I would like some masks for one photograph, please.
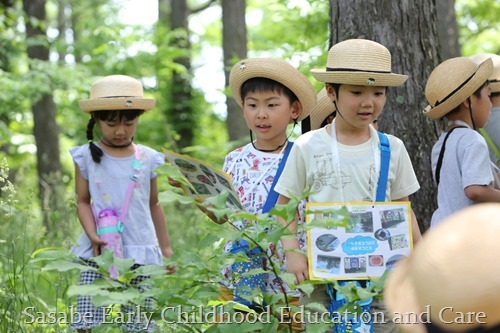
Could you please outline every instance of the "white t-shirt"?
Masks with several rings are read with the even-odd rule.
[[[303,134],[296,140],[281,176],[275,188],[277,192],[287,197],[300,196],[305,190],[310,190],[309,202],[342,202],[342,197],[347,202],[374,201],[379,176],[380,162],[380,151],[374,152],[373,146],[378,147],[378,136],[376,131],[370,126],[371,135],[369,140],[359,145],[349,146],[338,143],[338,154],[340,169],[340,178],[337,164],[332,157],[332,138],[328,131],[329,126]],[[386,195],[386,201],[391,201],[405,197],[416,192],[420,187],[414,172],[410,159],[402,141],[391,135],[387,135],[390,143],[391,154]]]
[[[493,180],[493,175],[491,169],[488,148],[484,139],[480,134],[473,130],[468,128],[457,128],[450,135],[447,140],[440,175],[440,182],[438,186],[438,193],[437,198],[438,208],[433,214],[431,222],[431,228],[435,227],[447,217],[459,210],[474,204],[464,193],[465,188],[472,185],[489,185]],[[446,132],[440,136],[440,137],[433,147],[431,158],[433,177],[436,180],[436,168],[439,155]]]

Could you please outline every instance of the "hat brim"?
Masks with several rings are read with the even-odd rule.
[[[400,86],[408,79],[407,75],[391,73],[379,73],[356,71],[357,72],[349,71],[328,71],[324,69],[311,69],[311,73],[315,79],[321,82],[330,83],[345,84],[366,86],[370,85],[377,86]]]
[[[490,92],[493,93],[499,93],[500,91],[500,82],[491,82],[491,80],[489,84],[490,90]]]
[[[303,73],[286,62],[280,59],[272,58],[252,58],[237,62],[233,67],[230,74],[229,83],[233,97],[240,106],[243,107],[243,102],[240,94],[243,83],[252,78],[265,78],[273,80],[282,84],[289,89],[296,95],[302,106],[302,110],[299,116],[296,120],[300,121],[309,115],[316,103],[316,93],[312,84]]]
[[[491,59],[485,61],[479,66],[477,71],[465,85],[457,91],[449,98],[435,107],[428,105],[423,112],[424,115],[433,120],[441,118],[458,106],[475,92],[481,85],[487,81],[493,69],[493,64]]]
[[[95,111],[123,110],[131,109],[138,110],[142,110],[146,111],[150,110],[155,106],[156,100],[154,99],[144,98],[125,97],[121,98],[113,98],[91,99],[80,100],[79,105],[82,111],[89,113]]]
[[[384,301],[392,317],[391,319],[400,327],[403,332],[410,333],[426,333],[427,331],[424,324],[416,322],[407,322],[416,318],[407,315],[412,314],[418,315],[422,312],[418,303],[416,290],[412,280],[411,263],[411,257],[406,257],[398,262],[389,274],[384,291]]]
[[[320,128],[323,122],[329,115],[335,111],[334,105],[328,96],[325,87],[317,94],[317,102],[315,108],[311,111],[310,118],[310,124],[311,130],[315,130]]]

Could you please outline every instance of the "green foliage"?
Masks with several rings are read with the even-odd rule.
[[[133,260],[114,258],[108,249],[94,259],[100,268],[91,268],[66,249],[57,247],[40,247],[35,250],[24,249],[24,259],[10,261],[14,263],[23,262],[23,268],[12,267],[9,283],[0,279],[1,294],[8,294],[13,301],[1,303],[0,312],[7,313],[7,321],[3,322],[5,332],[67,332],[65,323],[47,323],[48,319],[40,315],[50,313],[65,318],[72,309],[75,295],[92,295],[94,304],[106,307],[110,317],[96,332],[118,330],[121,313],[120,307],[115,304],[144,305],[147,298],[154,299],[153,309],[139,308],[156,322],[158,329],[163,332],[232,332],[236,329],[248,332],[290,332],[292,328],[280,322],[279,316],[283,306],[290,306],[288,297],[284,294],[266,295],[255,289],[248,298],[260,302],[264,301],[270,306],[264,313],[257,313],[241,304],[219,301],[219,289],[221,282],[221,268],[235,261],[245,261],[250,259],[242,254],[223,254],[222,249],[227,240],[246,238],[254,248],[258,246],[270,264],[271,273],[277,275],[292,288],[300,287],[304,293],[310,293],[317,281],[308,281],[296,286],[293,275],[281,272],[278,264],[272,260],[268,250],[276,247],[280,238],[289,233],[288,229],[276,220],[276,215],[291,221],[294,217],[300,197],[292,199],[289,204],[275,207],[270,215],[264,214],[253,215],[242,211],[229,210],[225,205],[227,192],[207,201],[210,211],[226,215],[230,222],[220,225],[205,219],[183,219],[183,225],[195,225],[201,232],[199,240],[192,244],[183,246],[167,264],[177,266],[177,272],[168,276],[163,266],[148,265],[132,270]],[[352,309],[356,301],[380,294],[381,285],[377,288],[362,289],[351,285],[337,288],[345,293],[348,300],[348,309]],[[74,283],[76,274],[86,270],[91,270],[103,275],[93,285],[79,286]],[[48,292],[58,296],[44,296],[33,293],[31,283],[35,283],[39,286],[58,280],[58,286]],[[178,199],[182,205],[195,203],[192,199],[183,197],[175,188],[169,188],[161,196],[169,201]],[[159,177],[183,180],[172,169],[166,166],[158,169]],[[337,226],[343,225],[345,217],[341,212],[324,223]],[[141,285],[142,291],[131,285],[131,281],[138,276],[150,276]],[[259,319],[256,323],[248,322],[241,324],[234,322],[242,320],[242,312]],[[235,227],[231,221],[250,220],[250,226],[241,230]],[[308,332],[320,332],[331,324],[308,325]],[[117,267],[120,275],[117,280],[110,279],[108,270],[113,264]],[[325,307],[318,304],[306,305],[306,311],[326,311]],[[215,314],[225,312],[225,320],[217,319]],[[248,274],[259,274],[262,270],[252,270]],[[25,309],[13,316],[13,309]],[[291,306],[292,311],[300,311],[297,307]],[[32,323],[36,317],[38,322]]]
[[[498,1],[484,0],[456,0],[456,14],[459,27],[460,42],[462,46],[462,55],[467,56],[479,53],[487,53],[500,54],[500,24],[498,20],[500,16],[500,4]]]

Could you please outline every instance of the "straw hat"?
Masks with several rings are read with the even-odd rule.
[[[487,53],[488,54],[481,54],[475,55],[468,57],[472,60],[478,65],[486,60],[486,59],[491,58],[493,62],[493,70],[492,74],[488,77],[489,82],[489,86],[492,93],[496,93],[500,92],[500,57],[499,55]]]
[[[425,94],[429,104],[424,111],[424,115],[432,119],[438,119],[444,116],[458,106],[475,92],[488,78],[492,72],[493,68],[493,64],[491,59],[487,59],[479,65],[470,59],[465,57],[458,57],[446,60],[436,67],[431,73],[428,79],[425,90]]]
[[[388,49],[382,45],[371,40],[359,39],[351,39],[336,44],[330,48],[327,57],[326,69],[312,69],[311,74],[319,81],[327,83],[349,84],[354,85],[395,86],[400,86],[407,80],[408,76],[406,75],[395,74],[391,72],[391,55]]]
[[[334,105],[330,99],[327,94],[326,88],[323,88],[317,95],[317,101],[316,105],[311,112],[310,117],[310,124],[311,130],[315,130],[320,128],[325,118],[335,111]]]
[[[302,106],[302,111],[296,121],[300,121],[309,115],[316,103],[316,94],[313,86],[304,74],[283,60],[275,58],[250,58],[238,62],[232,67],[229,78],[229,83],[233,97],[241,107],[242,106],[241,87],[246,80],[260,77],[274,80],[282,84],[291,90],[296,95]]]
[[[143,110],[147,111],[154,107],[156,100],[149,98],[144,98],[143,89],[141,82],[131,77],[123,75],[111,75],[98,80],[92,85],[90,93],[90,99],[79,100],[79,105],[82,110],[88,113],[93,111],[108,110],[121,110],[128,109]]]
[[[426,234],[410,256],[398,262],[388,278],[385,290],[384,299],[390,312],[394,315],[394,322],[399,323],[400,320],[412,320],[414,323],[401,324],[400,328],[405,332],[419,333],[426,332],[424,325],[415,323],[416,319],[425,312],[433,324],[449,332],[458,332],[480,327],[487,329],[500,324],[500,266],[499,262],[500,244],[498,237],[500,233],[500,203],[484,203],[468,207],[451,216]],[[484,316],[476,317],[484,323],[477,322],[474,315],[471,324],[451,322],[457,317],[468,312],[479,314],[483,312]],[[414,313],[413,318],[407,315]]]

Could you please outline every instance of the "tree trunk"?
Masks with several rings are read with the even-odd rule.
[[[56,121],[56,106],[51,93],[44,93],[40,99],[32,103],[32,111],[34,119],[34,133],[37,149],[37,166],[39,181],[39,198],[44,217],[43,221],[48,233],[50,230],[50,213],[58,208],[58,204],[62,205],[64,201],[60,195],[60,191],[62,170],[60,160],[59,142],[58,137],[59,130]],[[46,36],[44,24],[46,20],[45,7],[45,0],[23,0],[23,8],[28,18],[26,25],[26,31],[27,39],[39,39],[44,43],[30,44],[27,49],[29,59],[33,60],[48,61],[49,57],[49,50],[47,46],[48,42]],[[34,18],[41,24],[32,25],[30,18]]]
[[[176,37],[172,41],[172,46],[181,49],[182,54],[172,60],[186,69],[182,72],[174,72],[172,76],[170,95],[171,93],[171,107],[167,116],[168,121],[171,123],[178,136],[177,143],[179,148],[183,148],[192,145],[196,120],[194,116],[192,101],[191,77],[192,77],[188,20],[189,10],[188,5],[186,0],[171,0],[170,23],[171,30],[176,32]]]
[[[225,81],[225,87],[228,88],[229,82],[229,76],[230,70],[236,61],[247,57],[247,34],[245,18],[246,0],[221,0],[222,9],[223,42],[223,50]],[[226,122],[230,142],[238,140],[248,136],[248,130],[241,108],[231,96],[226,99],[227,109],[227,118]]]
[[[440,19],[436,21],[440,43],[442,45],[441,54],[442,59],[445,60],[451,58],[461,56],[461,50],[459,42],[458,24],[457,23],[455,11],[455,0],[441,0],[436,2],[437,8],[437,14]]]
[[[423,116],[421,111],[426,105],[424,90],[425,84],[430,73],[440,60],[439,40],[433,22],[437,21],[435,2],[431,0],[409,1],[376,0],[350,1],[330,0],[331,12],[331,31],[330,44],[353,38],[365,38],[381,43],[389,49],[392,55],[392,68],[393,72],[409,75],[409,79],[403,86],[389,89],[388,98],[379,122],[380,131],[396,135],[403,140],[408,151],[421,188],[417,193],[411,196],[412,205],[422,230],[428,228],[432,214],[436,207],[436,188],[431,175],[430,155],[432,147],[437,138],[436,124],[431,122]]]

